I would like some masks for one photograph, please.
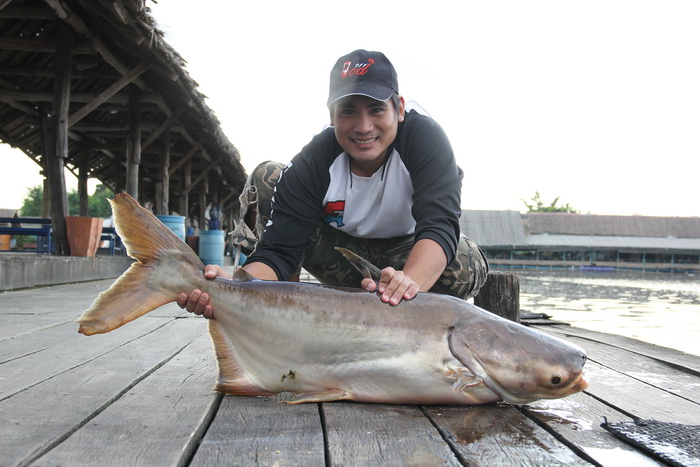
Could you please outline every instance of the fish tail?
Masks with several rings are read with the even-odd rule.
[[[335,247],[335,249],[342,253],[347,260],[362,274],[364,278],[370,278],[377,282],[380,280],[381,274],[381,270],[364,258],[347,249],[340,247]]]
[[[187,280],[193,271],[202,270],[204,266],[195,253],[178,237],[149,211],[140,206],[137,201],[127,194],[117,194],[113,200],[109,200],[112,207],[116,230],[126,247],[128,255],[136,260],[106,291],[102,292],[77,321],[80,325],[79,332],[86,335],[109,332],[161,306],[177,299],[178,291],[194,289],[186,287],[193,282]]]

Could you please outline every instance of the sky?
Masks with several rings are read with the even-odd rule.
[[[339,57],[357,48],[383,51],[397,68],[401,95],[423,108],[445,129],[464,174],[462,209],[523,211],[537,191],[548,205],[557,198],[582,213],[627,215],[700,216],[697,189],[700,157],[700,1],[594,0],[584,2],[563,0],[443,1],[430,4],[402,0],[310,1],[223,2],[215,0],[198,0],[195,8],[186,0],[147,1],[168,43],[187,61],[187,69],[221,122],[223,130],[239,151],[247,172],[264,160],[288,161],[329,122],[326,104],[330,69]],[[42,183],[36,166],[29,158],[0,146],[0,159],[13,170],[0,171],[0,207],[18,207],[27,187]],[[77,184],[71,174],[67,179],[69,189]]]

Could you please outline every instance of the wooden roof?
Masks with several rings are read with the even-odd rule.
[[[643,237],[682,238],[700,239],[700,217],[627,216],[560,213],[527,213],[524,217],[526,231],[528,235],[547,234],[582,235]]]
[[[82,155],[86,153],[88,176],[99,180],[114,191],[123,191],[125,186],[126,157],[130,131],[130,120],[137,111],[141,129],[141,152],[138,176],[140,201],[155,201],[156,184],[162,181],[164,137],[169,137],[169,196],[174,210],[177,206],[173,199],[187,192],[191,201],[188,211],[204,196],[235,204],[246,177],[238,152],[222,131],[219,122],[185,68],[185,61],[164,40],[143,0],[0,0],[0,140],[18,148],[44,168],[43,156],[42,117],[53,112],[56,51],[61,40],[61,22],[66,22],[74,32],[73,53],[70,77],[68,152],[64,165],[77,175]],[[191,171],[185,176],[182,167],[191,161]]]

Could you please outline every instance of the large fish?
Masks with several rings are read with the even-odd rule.
[[[129,255],[137,260],[109,289],[102,293],[78,320],[81,334],[106,333],[164,304],[175,301],[179,293],[198,288],[209,294],[216,316],[208,322],[220,373],[216,389],[224,393],[255,396],[272,395],[287,391],[296,395],[291,403],[348,400],[379,403],[422,404],[478,404],[499,401],[520,404],[543,398],[559,398],[584,390],[588,385],[582,371],[586,356],[582,348],[489,313],[461,299],[426,292],[395,307],[384,303],[373,293],[358,289],[289,282],[271,282],[256,280],[240,268],[231,280],[203,278],[203,264],[190,248],[130,196],[122,194],[111,200],[117,232],[125,243]]]

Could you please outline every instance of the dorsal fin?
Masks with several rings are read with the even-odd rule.
[[[256,280],[252,275],[242,268],[237,268],[239,269],[236,269],[233,275],[232,280],[236,282],[244,282]]]
[[[362,274],[364,278],[368,278],[372,279],[376,282],[380,281],[381,274],[381,270],[365,259],[351,251],[341,247],[335,247],[335,249],[342,253],[349,262]]]

